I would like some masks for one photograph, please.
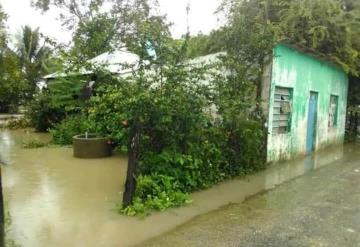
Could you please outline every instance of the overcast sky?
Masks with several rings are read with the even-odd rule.
[[[222,0],[159,0],[161,12],[167,15],[169,20],[173,23],[172,32],[174,37],[178,37],[185,33],[186,33],[186,7],[189,2],[190,4],[191,10],[189,18],[190,30],[193,35],[199,32],[207,33],[219,25],[218,18],[214,13]],[[69,32],[62,28],[58,20],[57,22],[58,13],[51,11],[41,15],[41,12],[30,7],[30,0],[0,0],[0,1],[9,17],[7,25],[12,34],[19,32],[21,26],[25,25],[29,25],[33,27],[40,27],[41,32],[60,41],[69,41],[71,36]]]

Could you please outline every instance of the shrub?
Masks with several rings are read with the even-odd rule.
[[[69,116],[80,113],[86,103],[82,97],[83,89],[87,80],[81,76],[69,76],[68,78],[64,78],[53,81],[51,83],[47,88],[37,94],[32,102],[31,101],[28,107],[28,116],[31,121],[32,126],[38,131],[43,132],[47,131],[55,125],[59,123],[64,119]]]
[[[248,120],[244,120],[234,125],[237,127],[227,128],[228,132],[226,139],[227,141],[225,148],[222,151],[223,155],[227,157],[227,165],[226,172],[230,177],[236,176],[242,174],[246,174],[258,171],[264,169],[266,165],[266,130],[262,125],[262,121]]]
[[[91,124],[89,122],[85,116],[81,115],[75,115],[64,119],[61,123],[54,125],[54,126],[50,131],[53,137],[53,141],[55,144],[62,145],[68,145],[72,144],[72,140],[73,136],[87,132],[91,132],[92,130]]]
[[[64,119],[66,115],[65,109],[59,106],[53,106],[51,96],[49,92],[45,91],[37,95],[28,107],[27,116],[30,120],[31,125],[35,128],[36,131],[43,132],[47,131],[57,123]]]
[[[146,214],[151,210],[162,211],[170,207],[177,207],[182,205],[186,203],[190,203],[189,194],[182,192],[179,188],[179,183],[177,183],[173,177],[163,175],[155,174],[150,175],[140,175],[137,179],[137,186],[133,203],[131,206],[124,209],[120,206],[120,212],[124,213],[130,216]]]

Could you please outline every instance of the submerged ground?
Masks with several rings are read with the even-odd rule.
[[[0,129],[0,158],[8,164],[2,169],[6,211],[9,220],[7,224],[7,238],[12,240],[13,246],[40,247],[56,246],[96,247],[101,246],[112,247],[137,245],[144,246],[359,246],[360,218],[359,206],[360,202],[360,153],[359,146],[354,145],[329,149],[318,153],[314,156],[274,165],[265,171],[252,176],[225,182],[210,189],[192,194],[193,203],[188,206],[153,214],[143,219],[128,217],[118,214],[114,208],[121,200],[127,162],[126,156],[116,155],[108,159],[84,160],[73,158],[71,148],[48,147],[36,149],[22,149],[22,142],[35,139],[49,142],[50,136],[46,134],[36,134],[28,130],[9,131]],[[272,190],[251,198],[242,203],[248,197],[268,189]],[[229,203],[230,206],[214,211]],[[147,242],[156,236],[160,237]]]
[[[176,229],[160,237],[142,245],[143,246],[244,246],[248,247],[262,246],[266,247],[270,246],[279,247],[302,246],[306,247],[313,246],[355,247],[360,245],[360,151],[357,146],[352,150],[347,150],[347,154],[342,160],[317,171],[309,173],[297,179],[287,183],[267,193],[253,197],[242,204],[231,205],[219,210],[200,216]]]

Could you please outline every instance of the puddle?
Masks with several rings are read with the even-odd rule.
[[[255,175],[226,182],[205,191],[196,192],[191,196],[194,201],[190,206],[175,209],[171,209],[163,213],[156,213],[144,219],[133,218],[120,215],[113,209],[116,203],[121,201],[127,163],[126,157],[117,155],[107,159],[85,160],[73,158],[71,148],[48,147],[37,149],[21,149],[21,142],[35,138],[42,141],[49,141],[51,137],[47,134],[36,134],[29,131],[5,131],[0,131],[0,157],[8,165],[3,168],[3,185],[6,204],[6,211],[11,215],[11,223],[8,227],[8,237],[14,240],[18,245],[27,247],[58,246],[126,246],[135,245],[166,232],[198,215],[211,211],[230,203],[238,203],[250,196],[275,187],[280,184],[337,160],[343,158],[343,148],[336,147],[322,152],[313,157],[273,165],[265,171]]]

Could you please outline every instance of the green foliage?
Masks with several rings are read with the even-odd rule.
[[[27,84],[27,91],[25,95],[27,99],[32,99],[33,96],[37,89],[37,83],[41,78],[44,75],[48,72],[46,65],[51,53],[50,48],[46,46],[41,44],[41,38],[40,33],[38,28],[33,30],[30,26],[25,26],[22,30],[21,36],[17,44],[18,54],[20,61],[21,69]]]
[[[353,143],[357,142],[359,138],[357,134],[356,134],[352,131],[350,131],[346,130],[345,133],[345,138],[344,142],[347,143]]]
[[[0,112],[16,112],[18,105],[22,102],[25,95],[24,92],[28,90],[28,86],[25,81],[22,73],[20,69],[20,62],[15,53],[6,47],[0,50],[0,72],[1,76],[0,79]]]
[[[358,107],[360,104],[360,77],[349,76],[349,89],[348,102],[348,106],[353,107]]]
[[[125,214],[131,216],[148,214],[149,210],[163,211],[171,207],[177,207],[187,203],[191,202],[189,198],[188,194],[182,192],[178,187],[177,181],[173,177],[155,174],[151,175],[141,175],[137,178],[137,182],[136,195],[133,202],[131,206],[124,209],[120,206],[119,211]]]
[[[12,50],[8,44],[8,40],[4,22],[6,19],[6,14],[2,10],[0,5],[0,72],[1,76],[0,81],[0,112],[17,112],[19,104],[26,104],[28,100],[32,98],[36,90],[36,84],[39,80],[46,72],[46,61],[49,56],[50,52],[49,48],[40,45],[40,34],[37,29],[33,31],[30,27],[25,26],[18,42],[16,51]]]
[[[114,27],[116,22],[106,14],[100,14],[95,17],[89,20],[84,21],[80,23],[73,37],[74,46],[72,51],[77,58],[81,61],[86,61],[99,55],[112,50],[113,45],[114,41],[115,31]]]
[[[0,52],[6,45],[6,32],[5,21],[6,21],[8,16],[7,15],[3,10],[3,9],[0,3]]]
[[[26,141],[22,143],[22,147],[26,149],[32,149],[41,148],[46,146],[49,144],[40,141],[36,139],[32,140]]]
[[[16,112],[19,104],[24,96],[23,91],[27,89],[27,86],[24,80],[22,72],[20,68],[20,62],[17,56],[12,50],[8,48],[8,40],[5,23],[7,16],[5,12],[4,13],[1,4],[0,6],[0,76],[0,112]]]
[[[43,90],[43,92],[39,92],[35,98],[29,105],[27,115],[30,120],[33,127],[38,131],[42,132],[47,131],[56,124],[62,121],[65,117],[73,114],[80,113],[85,103],[82,97],[83,90],[86,82],[82,76],[70,76],[70,77],[51,82],[47,89]]]
[[[52,134],[54,143],[60,145],[71,145],[72,143],[72,139],[75,135],[82,134],[86,132],[91,132],[91,127],[87,120],[87,118],[82,115],[75,115],[65,119],[60,123],[55,125],[51,130],[50,128],[50,133]]]
[[[31,127],[31,124],[29,119],[25,117],[22,117],[18,119],[14,119],[10,120],[7,122],[5,127],[12,130],[17,129],[21,129]]]
[[[82,65],[85,59],[91,58],[104,52],[113,50],[114,48],[123,47],[125,43],[127,48],[143,57],[144,53],[145,43],[140,41],[140,39],[153,42],[156,46],[156,34],[160,34],[159,29],[163,32],[169,32],[169,25],[166,21],[165,17],[157,14],[157,1],[147,0],[111,0],[107,1],[101,0],[81,0],[77,1],[71,0],[31,0],[34,7],[43,11],[47,11],[53,8],[60,8],[62,12],[59,17],[63,25],[67,27],[74,32],[73,40],[74,44],[71,51],[70,59],[73,64]],[[149,31],[146,36],[140,37],[145,34],[144,29]],[[110,10],[104,13],[104,9]],[[103,5],[106,1],[106,6]]]
[[[222,28],[217,30],[212,31],[209,35],[207,35],[200,33],[198,35],[189,37],[187,41],[188,45],[187,50],[187,57],[190,58],[194,58],[210,54],[224,51],[226,47],[226,28]]]
[[[45,91],[46,92],[39,93],[30,104],[27,112],[27,116],[30,120],[31,124],[37,131],[42,132],[49,131],[47,130],[55,124],[59,122],[65,117],[66,113],[64,109],[58,106],[56,107],[51,104],[51,96],[49,92]]]
[[[270,54],[273,46],[280,41],[284,41],[309,48],[317,51],[323,54],[330,60],[338,64],[347,72],[357,75],[360,67],[359,60],[359,45],[360,25],[358,17],[360,9],[359,5],[352,1],[328,0],[277,0],[267,1],[263,0],[245,1],[230,0],[224,2],[223,8],[227,9],[229,22],[229,34],[226,42],[230,53],[238,58],[244,57],[244,59],[249,64],[255,63],[261,65],[265,57]]]

